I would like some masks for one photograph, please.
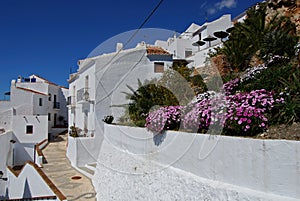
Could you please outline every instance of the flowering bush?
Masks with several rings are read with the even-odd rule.
[[[254,66],[256,67],[246,69],[245,74],[240,77],[240,81],[242,82],[249,81],[255,78],[256,75],[261,73],[261,71],[264,71],[262,70],[267,69],[267,66],[264,64],[260,64],[262,65]]]
[[[146,119],[146,126],[149,130],[157,132],[162,132],[163,130],[178,129],[181,122],[184,129],[203,133],[207,132],[211,125],[217,126],[220,128],[225,128],[225,133],[243,135],[253,135],[264,130],[268,127],[268,115],[275,103],[283,103],[284,101],[283,97],[276,99],[274,97],[274,93],[266,91],[264,88],[260,90],[254,90],[250,92],[242,92],[232,95],[223,96],[217,93],[210,97],[206,96],[201,100],[185,107],[179,106],[173,106],[163,107],[149,113]]]
[[[200,132],[204,133],[208,131],[209,127],[212,125],[219,126],[219,127],[224,125],[225,121],[226,101],[225,97],[221,94],[220,93],[216,93],[212,95],[211,94],[209,99],[206,95],[206,97],[200,101],[194,104],[188,106],[184,108],[184,114],[185,114],[182,119],[183,124],[183,128],[194,131],[195,132]]]
[[[271,110],[274,105],[275,101],[273,95],[275,94],[272,92],[268,92],[264,89],[259,90],[255,90],[248,93],[248,92],[239,93],[227,97],[228,103],[228,109],[226,117],[226,125],[227,132],[233,130],[238,133],[244,133],[242,132],[249,133],[246,135],[252,135],[262,131],[267,128],[268,124],[268,120],[267,115]],[[278,99],[277,102],[283,101],[282,99]]]
[[[271,55],[266,56],[267,60],[267,62],[266,62],[268,66],[277,64],[283,62],[281,63],[286,62],[287,62],[291,59],[290,58],[285,56],[275,55],[269,54]]]
[[[236,89],[236,87],[238,87],[240,82],[240,78],[236,78],[228,82],[223,85],[223,89],[225,90],[225,95],[233,95],[235,93]]]
[[[165,106],[167,107],[162,107],[157,110],[150,112],[147,117],[145,126],[150,130],[154,132],[161,132],[164,130],[169,130],[178,129],[180,124],[181,112],[182,106]]]

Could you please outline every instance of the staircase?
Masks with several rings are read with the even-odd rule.
[[[92,179],[93,176],[96,170],[96,165],[98,164],[94,163],[90,163],[92,164],[86,164],[86,165],[82,167],[78,167],[78,170],[83,174],[89,178]]]

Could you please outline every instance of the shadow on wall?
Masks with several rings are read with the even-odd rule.
[[[165,133],[167,132],[162,132],[164,133],[155,133],[153,137],[154,144],[157,146],[161,145],[162,143],[165,139],[167,134]]]
[[[25,161],[34,161],[35,150],[34,148],[35,144],[31,143],[25,143],[19,144],[21,143],[15,143],[14,148],[14,165],[23,165],[27,162]]]

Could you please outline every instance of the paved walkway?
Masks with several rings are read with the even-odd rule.
[[[48,144],[44,150],[43,148],[43,153],[47,161],[47,164],[44,164],[42,169],[44,172],[62,193],[66,196],[68,201],[85,201],[83,200],[92,201],[96,201],[96,194],[94,190],[93,186],[89,178],[80,173],[72,167],[69,161],[66,156],[67,133],[62,135],[59,135],[55,141]],[[75,176],[79,176],[77,180],[71,178]]]

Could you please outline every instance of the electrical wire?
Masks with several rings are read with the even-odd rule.
[[[160,1],[150,13],[145,19],[142,23],[138,28],[126,42],[124,46],[123,47],[126,47],[133,39],[140,30],[149,20],[161,5],[162,4],[164,0],[160,0]],[[104,100],[111,95],[112,91],[110,92],[106,91],[105,87],[104,87],[102,82],[101,81],[101,76],[99,79],[99,83],[103,89],[106,95],[105,97],[101,98],[101,100],[97,101],[96,105],[97,104],[100,103]],[[121,50],[120,48],[117,53],[105,64],[103,68],[107,68],[107,67],[120,53],[123,49],[122,47]],[[140,58],[137,63],[135,63],[129,72],[132,72],[142,60],[142,58]],[[127,77],[128,73],[127,74],[127,75],[122,78],[121,81],[125,79]],[[105,70],[103,74],[101,75],[103,76],[106,70]],[[97,72],[98,71],[95,71],[95,75]],[[119,83],[121,83],[120,81]]]

